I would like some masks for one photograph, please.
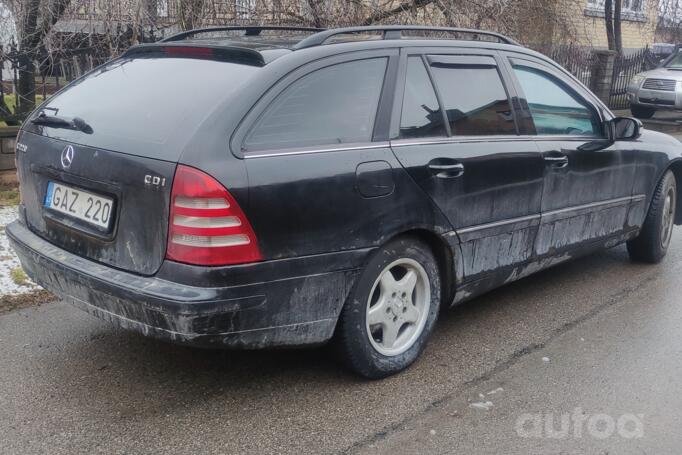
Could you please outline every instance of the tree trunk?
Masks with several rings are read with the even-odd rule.
[[[156,37],[158,21],[158,6],[159,8],[158,0],[145,0],[145,12],[147,16],[146,19],[149,25],[149,36],[146,38],[150,41],[155,41]]]
[[[25,5],[25,12],[20,23],[19,38],[19,46],[18,50],[20,54],[18,81],[16,89],[17,93],[17,105],[15,109],[15,114],[22,117],[26,115],[35,108],[35,66],[34,62],[35,54],[39,42],[38,19],[40,4],[40,0],[28,0]]]
[[[613,0],[614,4],[613,32],[614,36],[614,48],[620,55],[622,52],[622,38],[621,25],[622,23],[621,18],[622,4],[622,0]]]
[[[609,50],[615,50],[615,44],[613,16],[613,5],[612,0],[605,0],[604,8],[605,16],[605,22],[607,38],[608,46]]]
[[[36,69],[35,60],[45,37],[49,33],[53,26],[61,17],[70,4],[70,0],[56,0],[46,5],[42,5],[40,0],[26,0],[24,6],[25,10],[19,22],[18,32],[19,50],[20,55],[18,80],[16,89],[18,106],[15,110],[16,115],[23,118],[36,107],[35,99],[36,92],[35,75]],[[43,7],[43,15],[40,14],[41,6]]]

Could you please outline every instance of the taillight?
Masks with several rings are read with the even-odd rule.
[[[174,57],[210,57],[214,56],[214,50],[211,48],[200,47],[182,46],[169,46],[163,48],[166,55]]]
[[[254,262],[262,259],[255,234],[249,222],[234,198],[220,183],[210,176],[196,169],[182,165],[178,165],[172,187],[168,245],[166,257],[171,260],[196,265],[224,265]]]

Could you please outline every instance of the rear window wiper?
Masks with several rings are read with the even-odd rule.
[[[50,127],[72,129],[81,131],[87,134],[92,134],[93,130],[91,126],[86,121],[79,117],[70,118],[54,115],[48,115],[44,112],[41,112],[38,116],[30,120],[32,124],[50,126]]]

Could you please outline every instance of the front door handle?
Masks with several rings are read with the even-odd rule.
[[[453,178],[463,176],[465,168],[463,164],[454,160],[439,158],[432,160],[428,163],[428,168],[432,175],[434,175],[439,178]]]
[[[564,168],[569,165],[569,160],[568,156],[561,154],[555,154],[551,155],[544,156],[545,162],[550,166],[556,168]]]

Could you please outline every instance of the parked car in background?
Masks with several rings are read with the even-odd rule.
[[[670,55],[658,68],[635,75],[630,82],[627,89],[632,116],[642,119],[650,119],[657,110],[682,110],[682,52],[678,49],[676,53]]]
[[[494,32],[407,26],[381,26],[317,31],[302,39],[264,38],[267,27],[241,27],[246,36],[205,40],[196,36],[235,28],[193,30],[152,45],[141,45],[79,79],[39,107],[24,124],[16,147],[22,198],[19,220],[5,230],[28,275],[56,295],[96,316],[149,336],[193,345],[250,349],[334,343],[340,358],[355,372],[374,379],[394,374],[411,365],[423,350],[442,310],[561,262],[626,242],[633,260],[658,263],[668,251],[674,223],[682,223],[677,182],[682,180],[682,144],[667,135],[643,129],[638,119],[617,117],[577,79],[550,59]],[[430,31],[459,39],[427,39]]]
[[[677,52],[679,45],[675,44],[667,43],[654,43],[651,50],[654,56],[662,62],[673,54]]]

